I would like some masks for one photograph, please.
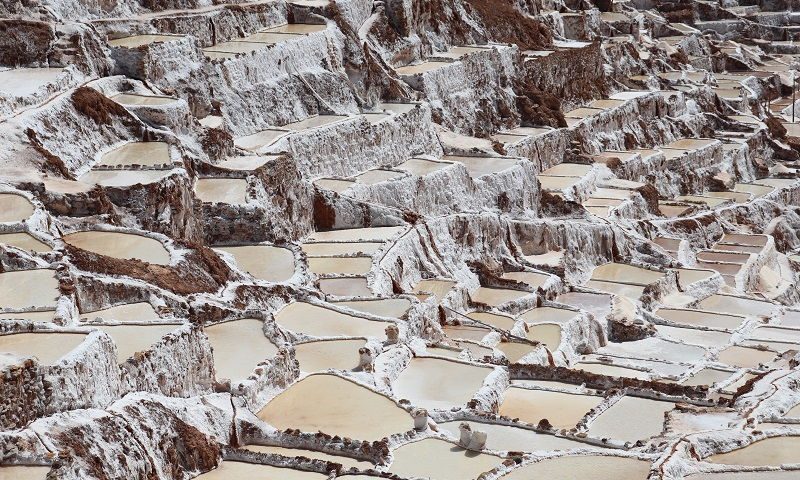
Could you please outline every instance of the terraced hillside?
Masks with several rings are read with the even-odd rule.
[[[800,4],[774,0],[82,0],[0,1],[0,480],[428,479],[433,480],[791,480],[800,478],[800,104],[794,89],[800,64]]]

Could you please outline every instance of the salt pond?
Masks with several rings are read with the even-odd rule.
[[[388,398],[355,383],[337,376],[326,374],[315,374],[307,377],[294,384],[273,399],[258,413],[258,417],[280,430],[291,428],[313,433],[320,431],[332,435],[339,435],[361,440],[377,440],[395,433],[405,432],[413,428],[413,422],[410,415]]]

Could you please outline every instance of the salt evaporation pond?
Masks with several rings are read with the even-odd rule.
[[[346,277],[342,278],[324,278],[319,280],[319,289],[327,295],[346,297],[368,297],[372,296],[372,292],[365,277]]]
[[[495,327],[499,329],[508,331],[513,328],[515,321],[513,318],[503,315],[486,312],[470,312],[465,315],[469,318]]]
[[[29,234],[24,232],[19,233],[12,233],[0,234],[0,243],[18,248],[22,250],[39,253],[51,251],[52,249],[50,246],[40,241]]]
[[[4,466],[0,466],[0,480],[45,480],[51,468],[47,466],[18,466],[6,465]]]
[[[530,340],[534,340],[542,343],[551,351],[558,349],[561,342],[561,327],[556,324],[551,324],[546,323],[540,324],[530,325],[527,337]]]
[[[116,170],[92,170],[81,176],[80,181],[88,185],[92,185],[96,184],[105,187],[127,187],[138,184],[146,185],[157,182],[171,175],[173,170]]]
[[[136,94],[120,93],[111,97],[112,100],[122,105],[139,106],[158,106],[176,102],[176,98],[154,95],[146,95]]]
[[[165,335],[179,327],[174,324],[172,325],[129,325],[107,326],[99,326],[97,327],[110,335],[114,341],[117,347],[117,357],[119,364],[132,357],[137,352],[142,352],[148,350],[152,345],[160,340]]]
[[[170,264],[170,254],[161,242],[145,236],[127,233],[106,231],[83,231],[64,236],[63,241],[75,247],[101,255],[122,259],[133,259],[155,264],[166,265]]]
[[[220,203],[234,205],[245,205],[247,202],[247,180],[235,178],[201,178],[196,181],[195,190],[196,195],[203,203]]]
[[[596,438],[605,438],[633,442],[650,438],[661,433],[663,429],[664,413],[673,410],[675,406],[673,403],[635,397],[625,396],[602,413],[590,425],[589,434]]]
[[[516,290],[498,288],[484,287],[480,287],[469,295],[473,302],[480,303],[492,306],[499,306],[519,299],[528,295],[533,295],[529,292]]]
[[[337,376],[328,374],[316,374],[304,378],[291,386],[269,402],[258,414],[259,418],[280,430],[290,428],[313,433],[320,431],[330,435],[337,435],[362,440],[378,440],[393,434],[408,431],[414,427],[410,414],[398,406],[390,399],[353,382]]]
[[[365,345],[365,340],[326,340],[295,344],[295,353],[302,372],[311,373],[328,369],[353,370],[359,366],[359,349]]]
[[[633,458],[595,455],[593,456],[567,456],[547,459],[534,463],[513,471],[507,475],[502,477],[503,480],[530,480],[534,479],[563,480],[588,479],[595,480],[645,480],[650,472],[651,463]]]
[[[216,469],[196,477],[197,480],[222,480],[245,479],[274,480],[324,480],[328,478],[328,475],[314,472],[309,472],[286,468],[281,468],[268,465],[256,464],[233,461],[222,461]]]
[[[440,429],[450,432],[458,439],[460,435],[459,425],[463,423],[468,424],[473,431],[482,431],[488,433],[486,448],[499,451],[516,451],[526,452],[568,450],[578,448],[588,448],[588,444],[553,435],[538,433],[532,430],[518,427],[469,421],[452,421],[439,424]]]
[[[32,203],[25,196],[14,194],[2,193],[0,196],[0,222],[22,222],[31,216],[35,209]]]
[[[579,362],[574,365],[574,369],[581,370],[591,373],[615,377],[620,377],[633,378],[647,380],[650,378],[650,374],[645,371],[605,363],[587,362]]]
[[[0,91],[13,96],[24,97],[36,93],[38,89],[49,83],[54,82],[64,70],[64,68],[14,68],[0,71]]]
[[[798,471],[755,471],[753,472],[729,472],[713,473],[697,474],[686,477],[687,480],[796,480],[798,477]]]
[[[547,419],[555,428],[572,428],[583,418],[588,411],[602,403],[602,397],[538,390],[511,387],[506,392],[498,414],[512,418],[517,418],[528,423],[536,425],[543,419]]]
[[[295,302],[287,305],[275,315],[275,320],[278,325],[289,330],[319,337],[345,336],[354,337],[385,337],[385,329],[393,323],[369,320],[323,307],[303,302]]]
[[[494,346],[503,353],[507,360],[511,363],[517,363],[524,357],[536,349],[536,347],[525,343],[509,342],[502,342]]]
[[[776,352],[738,346],[730,346],[719,353],[718,362],[724,364],[744,368],[756,368],[761,364],[769,363],[776,356]]]
[[[413,405],[439,409],[448,409],[455,406],[464,406],[480,388],[488,374],[492,372],[491,368],[479,367],[463,363],[448,360],[433,358],[414,358],[400,374],[393,384],[393,390],[396,397],[410,400]]]
[[[308,241],[321,242],[382,242],[387,241],[398,234],[406,230],[406,226],[396,226],[394,227],[375,227],[325,231],[321,231],[313,233],[308,237]]]
[[[310,257],[327,256],[360,255],[371,255],[377,252],[383,244],[379,242],[344,242],[340,243],[322,242],[317,243],[305,243],[301,245],[302,250]]]
[[[572,310],[546,306],[539,307],[529,310],[522,314],[519,318],[527,323],[533,323],[550,322],[562,324],[568,322],[576,317],[579,312]]]
[[[431,296],[440,301],[446,296],[456,283],[452,280],[440,279],[424,279],[415,284],[412,290],[416,295],[419,298],[424,301]]]
[[[277,347],[265,337],[263,330],[263,321],[256,319],[242,319],[217,324],[205,327],[205,332],[208,337],[213,349],[214,364],[217,378],[228,378],[235,382],[244,380],[252,373],[258,363],[272,358],[278,351]]]
[[[310,257],[308,260],[308,267],[311,272],[318,275],[328,275],[332,274],[345,275],[366,275],[370,270],[372,266],[372,257]]]
[[[702,311],[700,310],[684,309],[660,308],[654,313],[665,320],[679,324],[708,327],[713,328],[720,328],[732,330],[739,327],[745,318],[741,316]]]
[[[800,437],[794,436],[786,437],[774,437],[755,442],[743,448],[737,449],[730,452],[715,454],[705,459],[707,462],[730,465],[765,466],[779,466],[783,464],[800,464]]]
[[[730,378],[733,372],[710,368],[704,368],[691,376],[686,381],[682,382],[683,385],[692,386],[702,386],[700,385],[711,386]]]
[[[475,479],[482,473],[499,466],[502,462],[501,458],[488,454],[468,451],[448,442],[442,440],[429,438],[404,445],[392,451],[393,461],[389,468],[389,472],[408,478],[424,478],[434,480],[462,480]]]
[[[140,323],[155,322],[161,320],[153,307],[148,302],[136,302],[138,303],[124,304],[115,306],[104,309],[82,313],[81,318],[89,321],[99,319],[106,321],[112,321],[124,323],[127,322],[135,322]]]
[[[338,455],[333,455],[313,450],[275,446],[250,445],[242,448],[259,453],[270,454],[277,454],[290,457],[295,457],[299,456],[342,464],[345,469],[355,468],[364,470],[375,467],[371,462]]]
[[[109,166],[115,167],[120,166],[143,165],[141,166],[155,166],[172,163],[170,156],[170,145],[164,142],[132,142],[121,146],[103,155],[100,160],[98,165]]]
[[[393,318],[399,318],[406,314],[411,306],[411,302],[404,298],[389,298],[387,299],[365,300],[356,301],[332,302],[333,304],[347,307],[360,312],[367,313],[379,316]]]
[[[59,294],[59,281],[55,277],[55,270],[47,269],[32,270],[10,271],[0,273],[0,306],[11,309],[46,308],[55,308]]]
[[[51,365],[73,350],[85,340],[87,334],[46,332],[39,333],[18,333],[7,335],[0,335],[0,364],[2,366],[4,354],[8,354],[21,358],[36,358],[42,365]]]
[[[248,246],[215,247],[215,249],[232,255],[238,268],[258,279],[273,282],[283,282],[288,280],[295,274],[295,260],[293,252],[286,248],[264,245],[252,245]]]

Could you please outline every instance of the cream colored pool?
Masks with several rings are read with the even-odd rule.
[[[128,166],[135,165],[154,166],[172,163],[170,156],[170,145],[164,142],[131,142],[106,153],[101,158],[98,165],[107,166]]]
[[[501,172],[515,166],[520,160],[513,158],[496,157],[476,156],[459,156],[447,155],[442,157],[442,160],[460,163],[464,165],[471,178],[479,178],[483,176]]]
[[[579,312],[567,309],[544,306],[529,310],[522,314],[519,318],[528,323],[533,323],[550,322],[563,324],[571,320],[577,316]]]
[[[347,277],[345,278],[324,278],[319,280],[319,287],[321,291],[327,295],[346,297],[369,297],[373,295],[371,290],[365,277]]]
[[[222,203],[234,205],[243,205],[247,203],[247,180],[234,178],[202,178],[197,180],[195,187],[195,193],[200,200],[205,203]]]
[[[768,466],[778,466],[784,464],[795,464],[800,463],[800,437],[794,436],[768,438],[751,444],[745,447],[725,453],[715,454],[703,460],[713,463],[732,465]]]
[[[50,246],[44,243],[27,233],[22,232],[20,233],[12,233],[0,234],[0,243],[18,248],[22,250],[39,253],[53,250]]]
[[[634,442],[638,440],[644,440],[662,433],[664,421],[664,413],[673,410],[675,405],[669,402],[664,402],[643,398],[625,396],[601,414],[592,422],[588,431],[591,436],[598,438],[608,438],[625,441]]]
[[[404,172],[393,171],[381,169],[371,169],[355,177],[358,182],[367,185],[373,185],[405,176]]]
[[[492,372],[491,368],[479,367],[463,363],[434,358],[422,358],[418,357],[411,360],[409,364],[400,374],[393,384],[393,390],[396,397],[410,400],[412,405],[440,409],[448,409],[455,406],[464,406],[475,394],[483,384],[484,379]]]
[[[385,338],[385,328],[393,323],[369,320],[304,302],[294,302],[286,306],[275,315],[275,320],[278,325],[292,331],[320,337],[347,336]]]
[[[119,305],[100,310],[82,313],[81,318],[89,321],[97,319],[101,319],[106,321],[127,322],[142,322],[159,321],[160,318],[153,307],[148,302],[139,302],[137,303]]]
[[[538,341],[542,343],[551,351],[557,350],[561,342],[561,327],[556,324],[543,323],[545,324],[539,324],[529,325],[528,328],[527,339]]]
[[[376,253],[383,244],[379,242],[347,242],[345,243],[305,243],[301,245],[301,249],[310,257],[338,256],[351,255],[372,255]]]
[[[388,398],[355,383],[337,376],[326,374],[315,374],[307,377],[294,384],[273,399],[258,413],[258,417],[280,430],[292,428],[311,433],[319,431],[332,435],[338,435],[363,440],[377,440],[390,435],[407,431],[413,429],[413,422],[410,415]]]
[[[389,472],[408,478],[425,478],[433,480],[466,480],[475,479],[482,473],[490,470],[502,464],[502,459],[493,455],[468,451],[448,442],[442,440],[429,438],[404,445],[393,451],[393,461],[389,468]]]
[[[235,382],[244,380],[252,373],[258,363],[272,358],[277,352],[277,347],[265,337],[263,330],[263,321],[256,319],[241,319],[208,326],[204,329],[213,349],[214,363],[217,379],[228,378]]]
[[[217,468],[209,472],[195,477],[198,480],[222,480],[245,479],[274,480],[324,480],[329,477],[323,474],[292,469],[275,467],[274,466],[233,461],[222,461]]]
[[[523,428],[470,421],[453,421],[451,422],[439,423],[440,430],[444,430],[453,434],[458,439],[460,435],[459,428],[460,423],[467,423],[473,431],[482,431],[488,433],[486,448],[493,450],[527,452],[563,450],[568,450],[576,448],[586,448],[587,444],[552,435],[538,433]]]
[[[359,460],[353,458],[337,455],[333,455],[317,451],[295,448],[287,448],[276,446],[251,445],[242,447],[247,450],[268,454],[277,454],[290,457],[294,457],[298,456],[332,462],[341,464],[345,469],[355,468],[360,469],[369,469],[375,467],[371,462]]]
[[[749,315],[760,316],[769,315],[777,306],[770,303],[742,297],[715,294],[699,302],[698,308],[715,312],[743,315]]]
[[[512,418],[517,418],[528,423],[536,425],[543,419],[547,419],[555,428],[570,428],[575,426],[585,415],[591,409],[597,406],[602,401],[601,397],[554,392],[542,390],[535,390],[512,387],[505,392],[505,397],[499,409],[499,414]]]
[[[34,211],[34,206],[28,199],[21,195],[4,193],[0,193],[0,222],[22,222],[32,215]]]
[[[611,364],[591,362],[579,362],[574,365],[575,369],[581,370],[592,373],[601,375],[621,377],[632,378],[647,380],[651,377],[648,372],[644,371]]]
[[[440,279],[424,279],[426,280],[421,280],[412,287],[412,292],[414,293],[423,300],[424,300],[430,296],[434,296],[440,302],[450,291],[456,283],[452,280]]]
[[[453,164],[450,163],[418,158],[413,158],[395,167],[396,169],[408,172],[414,175],[423,176],[440,170]]]
[[[282,282],[287,281],[295,274],[295,260],[293,252],[286,248],[264,245],[249,245],[250,246],[215,247],[215,249],[228,253],[233,256],[238,268],[258,279],[273,282]]]
[[[718,362],[736,367],[749,368],[757,368],[760,363],[768,363],[775,358],[776,352],[761,350],[738,346],[730,346],[719,353]]]
[[[436,61],[426,61],[419,64],[413,65],[409,65],[395,68],[396,73],[400,75],[413,75],[426,73],[437,69],[446,65],[450,65],[450,62]]]
[[[295,353],[302,372],[312,373],[329,369],[335,369],[352,371],[359,366],[359,349],[365,345],[365,340],[331,340],[302,343],[295,345]]]
[[[38,269],[36,270],[12,271],[0,273],[0,303],[3,307],[18,310],[32,307],[41,308],[55,308],[59,294],[59,282],[55,277],[55,271],[48,269]]]
[[[4,466],[0,466],[0,480],[45,480],[46,477],[51,468],[46,466],[15,466],[8,465]]]
[[[626,264],[616,263],[609,263],[599,266],[594,269],[591,279],[596,280],[618,282],[637,285],[647,285],[659,281],[666,275],[662,272],[654,271]]]
[[[13,357],[24,358],[37,358],[42,365],[51,365],[73,350],[85,340],[87,334],[55,333],[17,333],[8,335],[0,335],[0,366],[4,363],[3,359],[8,359],[5,354],[9,354]]]
[[[141,106],[158,106],[176,102],[178,100],[171,97],[152,95],[129,94],[125,93],[120,93],[111,97],[112,100],[122,105]]]
[[[388,299],[364,300],[359,301],[333,302],[333,304],[345,306],[357,311],[390,318],[400,318],[405,315],[411,306],[411,302],[404,298],[386,298]]]
[[[279,138],[290,133],[286,130],[276,129],[267,129],[250,135],[239,137],[234,140],[235,146],[246,150],[255,151],[274,142]]]
[[[498,288],[484,287],[479,287],[474,292],[470,293],[470,297],[473,302],[480,303],[492,306],[498,306],[518,300],[528,295],[532,295],[532,293],[524,291]]]
[[[37,92],[38,89],[50,83],[55,81],[65,68],[15,68],[0,71],[0,92],[15,96],[22,97],[31,95]]]
[[[465,315],[470,318],[506,331],[510,330],[514,326],[515,322],[513,318],[503,315],[486,312],[470,312]]]
[[[366,275],[370,270],[372,266],[372,257],[309,257],[308,262],[309,270],[313,273],[319,275],[330,275],[334,274],[343,275]]]
[[[693,375],[681,384],[689,386],[698,386],[703,385],[708,386],[712,386],[731,377],[732,372],[710,368],[704,368]]]
[[[146,34],[142,35],[137,35],[110,40],[107,42],[113,47],[135,48],[157,42],[167,42],[183,38],[183,36],[179,36],[155,34]]]
[[[155,264],[166,265],[170,264],[170,254],[161,242],[151,238],[135,234],[105,231],[84,231],[63,236],[63,241],[75,247],[102,255],[123,259],[134,259]]]
[[[510,363],[517,363],[527,354],[535,350],[533,346],[528,344],[515,342],[501,342],[494,347],[501,351]]]
[[[160,340],[165,335],[178,328],[178,325],[121,325],[117,326],[99,326],[97,327],[111,336],[117,347],[117,360],[121,363],[132,357],[137,352],[142,352],[148,350],[152,345]]]
[[[651,463],[633,458],[606,456],[565,456],[540,461],[513,471],[501,479],[505,480],[530,480],[534,479],[563,480],[590,479],[595,480],[645,480],[649,475]]]
[[[689,309],[681,309],[661,308],[656,310],[655,314],[666,320],[679,324],[728,329],[730,330],[738,328],[744,320],[744,317]]]
[[[126,187],[138,184],[145,185],[158,182],[172,174],[173,170],[91,170],[80,177],[80,181],[86,184],[93,185],[99,185],[105,187]]]
[[[543,287],[546,282],[550,279],[550,275],[544,273],[520,271],[522,272],[508,272],[503,274],[501,278],[513,280],[523,283],[533,288]]]
[[[678,362],[689,363],[697,361],[705,356],[705,349],[697,346],[682,344],[654,337],[650,337],[645,339],[620,343],[611,342],[598,350],[598,353],[603,354],[620,356],[633,358],[658,360],[672,362]]]
[[[354,242],[358,241],[367,242],[383,242],[392,238],[408,228],[404,226],[394,226],[390,227],[377,227],[350,229],[323,231],[312,233],[307,240],[318,242]]]

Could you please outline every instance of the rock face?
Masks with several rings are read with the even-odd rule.
[[[133,479],[310,478],[476,479],[559,478],[740,479],[796,477],[800,367],[800,134],[793,80],[800,58],[792,5],[786,2],[719,2],[511,0],[280,0],[255,2],[192,0],[48,0],[0,2],[0,478],[87,480]]]

